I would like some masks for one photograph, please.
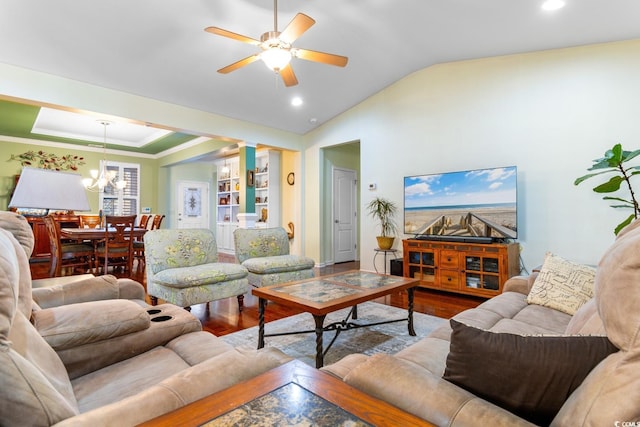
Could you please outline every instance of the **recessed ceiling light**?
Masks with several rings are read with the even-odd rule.
[[[291,101],[291,105],[296,106],[301,106],[303,103],[303,101],[301,97],[294,97]]]
[[[554,11],[563,8],[566,4],[564,0],[546,0],[541,6],[543,10],[550,11]]]

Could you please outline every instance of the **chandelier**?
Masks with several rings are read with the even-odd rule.
[[[126,181],[122,180],[116,180],[117,176],[117,172],[112,170],[107,169],[106,149],[107,139],[106,132],[107,126],[112,123],[103,119],[98,122],[103,125],[104,131],[103,154],[103,158],[100,170],[94,169],[90,170],[91,178],[86,178],[82,180],[83,184],[88,191],[103,192],[108,186],[118,190],[123,190],[126,186]]]

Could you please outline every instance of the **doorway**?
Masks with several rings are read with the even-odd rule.
[[[177,186],[177,191],[178,199],[176,204],[177,208],[177,228],[210,228],[209,223],[209,208],[210,204],[209,189],[209,183],[196,181],[178,181]]]
[[[352,261],[356,260],[357,246],[357,225],[358,221],[357,202],[357,174],[354,170],[339,168],[334,168],[332,176],[333,186],[333,235],[334,249],[333,251],[334,263],[338,263]]]

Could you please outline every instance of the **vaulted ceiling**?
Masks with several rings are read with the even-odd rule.
[[[273,30],[273,0],[115,0],[100,2],[65,0],[0,0],[0,62],[292,132],[304,134],[413,72],[438,63],[630,39],[640,38],[640,3],[636,0],[566,0],[565,8],[552,12],[541,10],[542,0],[280,0],[278,19],[280,31],[299,12],[309,15],[317,22],[295,42],[293,46],[348,56],[349,61],[345,69],[294,58],[291,62],[300,84],[286,88],[280,78],[258,61],[229,74],[219,74],[216,70],[257,52],[258,47],[205,32],[204,27],[215,26],[258,39],[262,33]],[[73,129],[60,130],[59,136],[47,136],[34,129],[40,110],[38,106],[2,101],[0,105],[0,134],[81,144],[94,143],[102,138],[102,126],[96,126],[89,137]],[[121,149],[155,154],[196,137],[183,133],[136,135],[131,142],[125,135],[117,136],[109,128],[109,143]],[[290,105],[294,97],[302,98],[302,106]]]

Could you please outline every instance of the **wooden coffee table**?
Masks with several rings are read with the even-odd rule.
[[[324,356],[338,336],[342,331],[369,326],[404,321],[408,321],[408,331],[410,335],[416,336],[413,325],[413,288],[418,285],[419,280],[409,278],[379,274],[355,270],[322,277],[256,288],[251,293],[259,298],[259,325],[258,348],[264,347],[264,337],[316,332],[316,368],[322,367],[324,363]],[[403,319],[394,319],[380,322],[363,324],[351,322],[351,319],[357,319],[357,304],[368,301],[407,289],[408,295],[408,317]],[[288,307],[300,309],[313,315],[315,323],[315,330],[296,331],[273,334],[265,334],[264,312],[267,306],[267,301],[273,301]],[[324,325],[325,316],[329,313],[347,307],[353,308],[343,321]],[[327,347],[323,349],[323,335],[324,331],[335,331],[335,335]]]
[[[363,426],[431,426],[433,425],[390,404],[366,394],[356,389],[327,373],[315,369],[299,361],[292,361],[246,381],[192,403],[184,407],[145,423],[141,426],[207,426],[230,425],[250,425],[258,423],[262,425],[292,425],[293,420],[299,424],[326,426],[344,425]]]

